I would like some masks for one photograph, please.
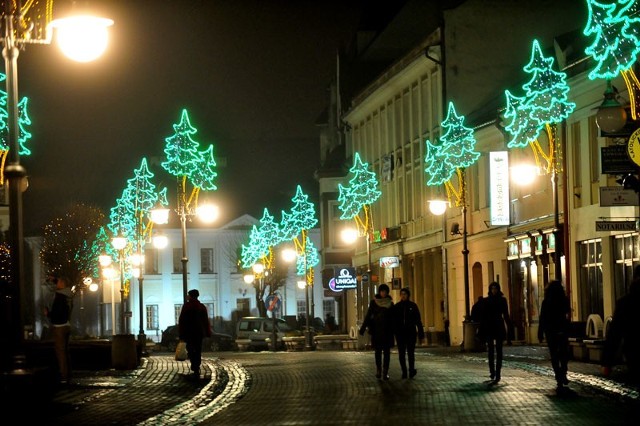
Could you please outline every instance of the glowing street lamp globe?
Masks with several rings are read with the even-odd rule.
[[[246,274],[243,276],[244,282],[247,284],[252,284],[255,278],[253,274]]]
[[[263,273],[265,268],[263,264],[261,263],[257,263],[252,266],[252,269],[255,274],[259,274]]]
[[[300,289],[304,289],[306,286],[306,281],[304,280],[301,280],[297,281],[297,287]]]
[[[354,243],[357,240],[358,236],[358,232],[356,229],[352,228],[346,228],[341,231],[341,238],[345,243],[350,244]]]
[[[524,186],[531,184],[539,174],[539,169],[537,166],[529,164],[522,164],[511,167],[511,178],[517,185]]]
[[[293,261],[297,258],[297,254],[295,250],[290,248],[289,248],[282,250],[282,258],[284,261],[288,263]]]
[[[168,243],[168,239],[166,235],[162,234],[158,234],[153,237],[153,246],[158,249],[163,249],[167,247]]]
[[[126,247],[127,243],[127,239],[125,237],[119,236],[118,237],[114,237],[112,240],[113,247],[117,250],[122,250]]]
[[[212,223],[218,218],[219,214],[219,207],[212,204],[205,204],[199,205],[196,209],[196,214],[203,222],[208,223]]]
[[[429,209],[431,213],[437,216],[444,214],[448,207],[449,202],[444,200],[438,200],[430,200],[428,201],[429,205]]]
[[[65,56],[78,62],[89,62],[94,60],[103,54],[107,47],[108,43],[108,33],[107,28],[114,24],[113,20],[109,19],[90,16],[74,16],[55,20],[50,23],[52,28],[57,30],[57,39],[59,47]]]
[[[169,209],[158,207],[159,208],[154,208],[150,210],[150,220],[156,224],[164,224],[168,223],[169,219]]]
[[[103,254],[99,256],[99,262],[100,266],[104,267],[108,267],[112,262],[112,257],[106,254]]]

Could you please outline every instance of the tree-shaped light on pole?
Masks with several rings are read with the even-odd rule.
[[[448,201],[454,199],[456,206],[461,207],[463,222],[462,238],[463,248],[465,312],[465,323],[470,315],[468,256],[469,252],[467,242],[467,191],[465,169],[475,163],[480,156],[475,150],[476,141],[473,130],[464,125],[464,116],[457,115],[453,102],[449,102],[447,118],[441,123],[444,133],[437,144],[426,140],[427,154],[425,158],[427,186],[436,186],[444,184]],[[430,203],[430,210],[444,213],[442,199],[437,203]],[[454,186],[451,181],[454,174],[457,176],[458,186]]]
[[[569,87],[566,82],[566,73],[553,70],[554,59],[543,55],[538,41],[534,39],[530,60],[523,70],[531,75],[531,79],[521,87],[526,92],[523,98],[515,97],[506,91],[507,105],[505,116],[508,122],[506,129],[512,138],[508,144],[508,148],[519,148],[530,146],[533,152],[537,168],[551,175],[554,206],[554,239],[556,244],[560,240],[558,190],[557,174],[562,171],[561,154],[561,149],[556,137],[556,124],[566,119],[575,110],[576,104],[568,101]],[[561,251],[556,246],[555,255],[556,279],[561,279],[561,266],[560,261]],[[539,135],[544,129],[548,143],[548,150],[543,149],[538,139]]]
[[[282,233],[282,240],[293,240],[299,257],[303,257],[304,261],[304,268],[307,285],[305,289],[306,315],[306,321],[307,333],[305,347],[310,350],[313,346],[312,337],[310,327],[309,317],[314,311],[314,306],[310,305],[309,292],[313,290],[313,282],[308,280],[310,279],[308,272],[309,266],[306,246],[308,239],[308,230],[316,226],[317,221],[314,204],[308,201],[308,196],[302,190],[299,184],[296,189],[296,194],[292,199],[293,205],[289,213],[283,211],[280,228]],[[313,305],[313,299],[310,303]]]
[[[188,289],[188,276],[187,265],[188,264],[186,226],[187,219],[196,214],[206,212],[209,220],[215,219],[218,214],[217,209],[208,208],[204,210],[199,208],[198,199],[201,191],[208,191],[218,189],[214,182],[217,175],[215,171],[216,163],[213,156],[213,144],[201,152],[199,143],[192,138],[197,132],[196,128],[191,125],[187,110],[183,108],[179,123],[173,125],[174,132],[172,136],[165,138],[165,148],[166,160],[160,164],[167,172],[176,177],[177,183],[177,207],[176,211],[180,218],[182,239],[182,257],[183,295],[185,303]],[[188,190],[188,184],[191,184],[191,191]]]
[[[375,173],[369,169],[369,164],[361,160],[359,153],[354,153],[354,163],[349,172],[351,176],[348,186],[338,185],[339,193],[339,208],[342,213],[340,219],[345,220],[354,220],[355,224],[360,236],[366,237],[367,249],[367,273],[371,273],[371,250],[370,246],[373,232],[373,219],[371,209],[371,205],[380,198],[381,194],[377,177]]]
[[[640,95],[640,83],[632,68],[640,51],[640,5],[637,0],[620,0],[606,3],[595,0],[587,0],[588,12],[587,22],[583,31],[583,35],[593,37],[592,43],[585,48],[585,53],[591,56],[596,63],[595,67],[589,74],[590,80],[601,79],[611,80],[619,75],[623,76],[629,94],[632,119],[638,119],[636,104]]]
[[[4,165],[9,149],[9,129],[7,120],[9,116],[7,110],[7,93],[0,89],[0,186],[4,181]],[[19,155],[23,156],[27,156],[31,154],[31,150],[27,146],[27,141],[33,136],[27,129],[31,122],[28,113],[28,98],[24,97],[18,103],[18,133]],[[6,75],[0,72],[0,82],[6,80]]]

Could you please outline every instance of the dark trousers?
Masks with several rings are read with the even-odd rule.
[[[406,361],[408,357],[409,370],[411,371],[415,370],[415,355],[416,339],[397,339],[397,343],[399,359],[400,364],[402,371],[402,373],[406,375],[407,371]]]
[[[562,385],[566,380],[566,375],[568,370],[569,350],[568,338],[566,334],[561,332],[551,332],[546,333],[546,337],[550,355],[552,367],[554,371],[556,381],[558,385]]]
[[[199,373],[201,363],[202,349],[202,338],[199,339],[187,340],[186,345],[188,356],[191,366],[191,370],[195,373]]]
[[[491,338],[487,340],[488,357],[489,367],[491,377],[500,378],[501,376],[501,371],[503,356],[503,343],[502,339],[495,339]]]
[[[384,374],[388,373],[389,369],[390,361],[390,346],[375,346],[374,349],[376,367],[378,372],[382,370]]]

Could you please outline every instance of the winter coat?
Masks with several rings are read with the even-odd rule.
[[[72,306],[72,300],[73,294],[69,288],[63,288],[56,290],[51,308],[48,311],[48,316],[53,326],[69,325],[70,321]]]
[[[412,342],[415,344],[417,338],[422,341],[424,338],[424,328],[422,323],[418,306],[413,302],[409,300],[405,300],[393,305],[391,309],[394,331],[397,342]]]
[[[568,298],[565,294],[561,282],[551,283],[545,292],[545,296],[542,304],[539,319],[538,338],[541,342],[545,334],[548,335],[561,333],[565,335],[569,332],[570,324],[570,303]]]
[[[362,325],[360,329],[360,334],[363,335],[365,330],[368,329],[371,339],[372,346],[381,348],[394,346],[394,339],[392,319],[390,308],[394,305],[390,296],[383,298],[377,293],[374,298],[370,303]]]
[[[191,299],[184,304],[179,317],[179,339],[187,342],[201,340],[205,337],[211,337],[211,330],[206,307],[199,301],[195,299]]]
[[[506,298],[500,292],[497,296],[490,295],[484,299],[482,306],[482,318],[479,333],[479,337],[485,340],[491,340],[504,341],[508,337],[507,332],[511,332],[511,324],[508,310],[508,306]]]

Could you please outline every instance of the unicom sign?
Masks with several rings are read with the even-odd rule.
[[[335,275],[334,277],[336,290],[353,289],[357,287],[357,279],[355,271],[355,268],[346,268],[335,268]]]

